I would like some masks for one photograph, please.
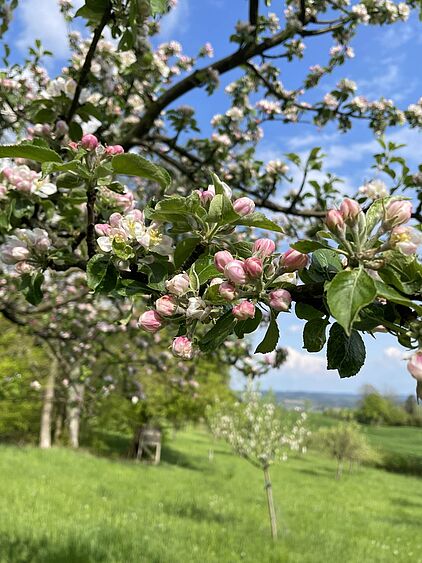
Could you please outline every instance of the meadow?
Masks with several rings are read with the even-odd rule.
[[[279,521],[280,539],[273,544],[270,537],[262,473],[247,462],[232,455],[224,443],[214,443],[204,430],[196,428],[180,432],[166,442],[161,465],[157,467],[60,448],[44,451],[31,447],[1,446],[0,451],[0,562],[74,563],[105,562],[189,563],[246,561],[255,563],[278,562],[415,562],[422,561],[422,539],[420,532],[422,509],[422,486],[418,477],[390,473],[381,469],[362,467],[344,475],[340,481],[334,480],[335,462],[313,452],[272,467],[273,486]],[[213,460],[209,460],[209,449],[214,451]],[[386,429],[394,433],[404,429]]]

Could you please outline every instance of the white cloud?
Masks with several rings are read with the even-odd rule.
[[[167,41],[174,38],[176,31],[178,35],[186,32],[189,27],[189,5],[188,0],[179,0],[175,8],[174,8],[162,18],[160,25],[160,33],[158,37],[162,41]]]
[[[35,39],[41,39],[44,48],[52,51],[56,57],[65,58],[69,55],[69,51],[67,39],[67,26],[61,14],[56,0],[25,0],[25,2],[20,3],[16,13],[20,31],[15,40],[15,44],[21,51],[25,51],[28,47],[34,44]]]
[[[407,23],[401,25],[399,30],[397,25],[389,27],[380,35],[378,40],[384,49],[395,50],[409,42],[411,40],[413,41],[418,38],[419,33],[416,29],[412,24]]]
[[[395,360],[403,360],[405,357],[402,349],[401,349],[397,347],[391,346],[384,349],[384,354],[387,358]]]
[[[293,333],[297,333],[301,332],[302,328],[302,325],[298,324],[294,324],[289,326],[288,330]]]
[[[287,347],[288,356],[286,361],[281,367],[282,370],[294,371],[298,376],[305,375],[320,375],[326,372],[326,363],[323,357],[311,354],[307,352],[301,352],[291,347]]]

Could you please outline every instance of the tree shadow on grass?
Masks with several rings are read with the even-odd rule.
[[[205,521],[223,524],[225,523],[234,522],[233,516],[219,513],[208,507],[200,507],[194,502],[172,502],[168,503],[165,503],[162,510],[167,514],[175,517],[189,519],[197,521]]]
[[[198,459],[195,455],[188,456],[178,450],[171,448],[168,444],[164,444],[163,447],[161,457],[161,461],[168,464],[174,465],[185,468],[199,471],[205,469],[201,465],[195,462],[195,458]]]
[[[391,502],[397,506],[403,508],[417,508],[422,510],[422,501],[416,501],[412,500],[412,501],[408,499],[399,497],[394,497],[396,498],[391,499]]]
[[[158,554],[151,551],[154,546],[142,545],[142,549],[133,547],[133,554],[129,559],[125,556],[121,558],[116,557],[116,549],[111,554],[110,545],[122,545],[122,551],[128,554],[123,543],[125,539],[121,534],[111,534],[109,529],[106,534],[101,534],[95,538],[97,544],[93,547],[92,542],[81,541],[80,537],[71,537],[55,541],[47,537],[34,538],[30,537],[12,537],[2,534],[0,541],[0,560],[13,563],[101,563],[107,562],[120,563],[140,562],[157,563],[163,563],[163,559]]]
[[[305,468],[300,468],[296,470],[301,473],[313,476],[322,477],[334,477],[336,472],[332,469],[327,468],[309,469]]]
[[[92,454],[97,456],[117,459],[128,458],[128,452],[130,451],[131,443],[131,437],[122,434],[103,431],[96,431],[82,436],[81,442],[81,446],[85,448]]]

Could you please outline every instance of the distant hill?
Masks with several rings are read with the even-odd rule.
[[[360,395],[344,393],[327,393],[317,392],[295,391],[274,391],[277,402],[290,409],[297,407],[306,408],[310,410],[319,411],[329,408],[355,408],[360,400]],[[396,397],[400,401],[404,401],[406,397]]]

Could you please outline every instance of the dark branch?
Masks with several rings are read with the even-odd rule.
[[[257,32],[258,30],[257,26],[259,14],[259,0],[249,0],[249,21],[250,25],[254,28],[253,33],[255,38],[257,36]]]
[[[67,123],[70,123],[78,107],[80,94],[87,80],[91,67],[92,60],[95,54],[97,45],[102,35],[102,33],[111,16],[111,8],[112,10],[111,2],[109,1],[100,22],[94,32],[92,40],[79,76],[74,96],[66,118]]]

